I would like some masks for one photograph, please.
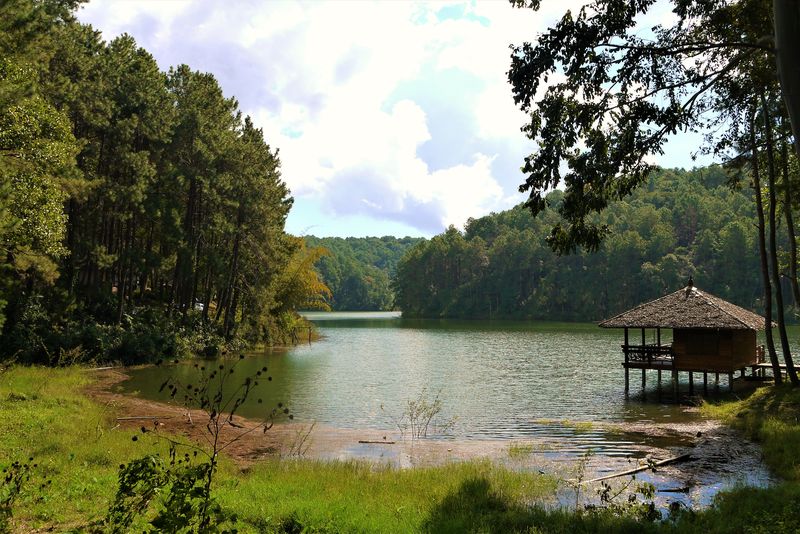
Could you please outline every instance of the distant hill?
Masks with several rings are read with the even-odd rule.
[[[726,173],[718,166],[692,170],[659,170],[633,196],[613,204],[597,218],[599,223],[608,225],[611,233],[596,254],[583,252],[561,257],[555,256],[545,240],[559,217],[555,211],[563,200],[563,192],[556,190],[547,195],[551,207],[534,219],[523,206],[468,221],[463,232],[453,228],[414,247],[399,263],[396,282],[397,306],[409,317],[520,318],[593,321],[608,317],[642,302],[682,287],[690,274],[698,287],[749,309],[761,309],[762,290],[752,190],[735,191],[728,187]],[[785,229],[779,228],[779,238],[786,240]]]
[[[391,280],[395,275],[398,263],[403,254],[425,239],[412,237],[398,238],[389,236],[381,237],[349,238],[305,236],[305,241],[309,247],[323,247],[331,253],[321,258],[316,264],[316,268],[323,280],[332,292],[331,308],[337,311],[390,310],[394,307],[394,295],[391,285]]]

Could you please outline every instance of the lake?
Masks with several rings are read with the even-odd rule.
[[[673,452],[688,443],[677,434],[627,431],[628,426],[664,427],[705,423],[696,412],[671,402],[669,378],[665,372],[662,392],[658,388],[654,370],[648,376],[648,388],[643,392],[639,386],[638,373],[632,373],[630,396],[625,396],[621,353],[622,331],[602,329],[593,324],[534,322],[505,322],[402,319],[396,312],[342,313],[309,313],[304,315],[316,324],[323,339],[282,350],[252,353],[237,363],[236,376],[248,376],[266,365],[271,381],[261,380],[260,393],[241,409],[241,415],[256,417],[264,413],[263,407],[285,402],[291,409],[296,422],[316,422],[321,426],[337,429],[374,429],[397,436],[397,424],[409,400],[439,396],[443,406],[439,422],[456,421],[454,426],[436,439],[475,443],[547,442],[549,458],[574,459],[588,451],[601,458],[597,468],[602,472],[619,468],[620,462],[643,457],[654,447]],[[759,484],[770,480],[754,446],[727,435],[727,441],[710,442],[710,450],[732,448],[724,459],[713,460],[704,474],[691,473],[693,481],[701,487],[699,500],[705,503],[718,488],[740,481]],[[157,389],[168,374],[189,382],[198,378],[192,363],[166,367],[147,367],[130,371],[131,378],[122,385],[125,391],[158,400],[167,397]],[[354,446],[333,457],[375,457],[374,448]],[[670,333],[662,333],[662,342],[670,343]],[[727,391],[726,376],[718,389]],[[689,391],[683,376],[682,395]],[[674,476],[661,484],[675,484]],[[711,397],[716,393],[710,378]]]
[[[347,313],[306,313],[317,326],[324,339],[285,350],[250,355],[238,365],[244,377],[266,364],[273,379],[261,396],[266,406],[281,402],[291,406],[297,421],[314,421],[336,427],[394,429],[392,419],[400,416],[407,401],[419,398],[424,391],[430,400],[438,393],[443,405],[442,420],[457,419],[452,435],[471,439],[492,438],[509,439],[554,432],[552,421],[643,421],[656,422],[686,420],[688,416],[675,404],[641,403],[636,386],[631,388],[632,397],[625,399],[620,347],[622,340],[621,331],[600,329],[594,324],[516,322],[404,320],[395,312]],[[159,368],[146,368],[134,372],[124,387],[155,399],[166,370]],[[243,407],[242,415],[257,416],[261,407],[254,402]],[[180,373],[188,380],[194,369],[179,365]],[[664,397],[671,391],[665,374]],[[657,395],[653,379],[648,394]]]

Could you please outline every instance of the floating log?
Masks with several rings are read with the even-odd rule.
[[[688,453],[676,457],[670,458],[656,462],[651,465],[646,465],[633,469],[585,481],[581,484],[586,484],[624,476],[630,475],[656,467],[658,467],[673,463],[689,460],[692,456]]]
[[[169,419],[174,416],[131,416],[129,417],[120,417],[116,418],[116,421],[143,420],[154,420]]]
[[[397,442],[393,441],[373,440],[359,440],[358,443],[361,444],[394,444]]]
[[[688,493],[691,489],[691,487],[687,486],[686,487],[670,488],[666,488],[658,490],[658,492],[665,493]]]

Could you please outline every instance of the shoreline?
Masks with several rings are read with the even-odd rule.
[[[379,467],[414,468],[485,459],[519,471],[545,472],[564,480],[574,477],[581,456],[564,452],[565,441],[556,437],[533,437],[521,439],[435,439],[403,440],[398,432],[373,429],[349,429],[299,422],[279,422],[265,433],[252,431],[224,450],[240,469],[247,469],[258,461],[270,458],[303,459],[314,461],[366,461]],[[776,481],[764,467],[760,448],[735,430],[716,420],[706,419],[699,422],[675,423],[628,422],[622,423],[591,423],[592,431],[602,431],[623,439],[640,452],[636,457],[599,453],[588,453],[581,467],[581,476],[586,480],[627,470],[646,463],[647,458],[656,461],[687,453],[693,457],[690,461],[638,474],[638,479],[654,484],[662,497],[693,504],[708,505],[716,493],[739,482],[765,487]],[[136,432],[143,426],[181,435],[202,445],[206,435],[203,411],[114,391],[115,387],[128,377],[125,368],[93,370],[94,379],[83,391],[90,399],[116,409],[118,427]],[[226,440],[257,425],[255,421],[238,416],[237,421],[243,428],[224,428],[222,437]],[[551,424],[580,427],[580,423],[553,420]],[[749,473],[744,481],[741,473]]]

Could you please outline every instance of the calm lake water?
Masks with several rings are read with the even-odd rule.
[[[318,326],[323,340],[285,350],[250,354],[237,365],[237,375],[246,376],[267,365],[272,381],[261,385],[263,404],[256,404],[256,397],[240,410],[243,416],[259,416],[265,407],[281,402],[290,405],[296,421],[311,421],[342,428],[396,429],[393,421],[401,416],[407,401],[426,395],[430,400],[437,392],[444,405],[441,420],[457,419],[456,425],[449,434],[456,438],[479,439],[523,439],[529,436],[570,437],[571,449],[578,453],[588,447],[605,454],[632,455],[628,442],[601,430],[576,432],[573,422],[643,422],[660,423],[693,421],[697,416],[670,402],[669,378],[665,373],[660,404],[655,372],[649,372],[646,395],[650,402],[643,402],[638,373],[632,373],[630,398],[625,396],[621,364],[622,331],[602,329],[592,324],[527,322],[505,322],[402,319],[398,312],[310,313],[305,315]],[[166,397],[156,390],[170,373],[190,382],[197,370],[184,364],[168,368],[144,368],[132,372],[123,389],[154,399]],[[682,391],[689,389],[683,376]],[[669,331],[661,339],[670,342]],[[727,390],[724,376],[720,389]]]
[[[370,429],[397,436],[395,421],[401,417],[407,402],[425,396],[430,400],[438,393],[444,408],[438,421],[457,420],[455,425],[446,435],[434,436],[443,441],[491,444],[523,442],[547,443],[542,459],[574,460],[590,449],[596,459],[595,473],[624,470],[654,447],[667,455],[686,451],[687,445],[701,458],[685,471],[675,468],[641,476],[669,493],[675,485],[693,488],[672,498],[689,504],[708,503],[715,492],[736,483],[763,484],[770,480],[757,448],[722,429],[706,433],[699,443],[688,443],[686,434],[628,431],[633,426],[668,428],[672,423],[705,424],[698,414],[672,402],[669,378],[665,372],[662,390],[657,387],[655,371],[649,372],[646,391],[640,388],[640,373],[632,373],[630,396],[625,396],[621,353],[622,331],[602,329],[593,324],[432,320],[408,320],[393,312],[345,313],[309,313],[305,315],[317,325],[323,339],[287,349],[248,354],[244,359],[205,361],[207,367],[236,364],[235,376],[243,378],[266,366],[268,370],[260,380],[259,393],[240,409],[240,415],[257,417],[279,402],[290,406],[296,422],[313,422],[338,429]],[[130,379],[121,385],[124,391],[157,400],[167,400],[168,394],[157,389],[169,375],[191,384],[199,379],[192,362],[162,367],[147,367],[130,371]],[[359,457],[388,459],[385,446],[356,445],[331,457]],[[685,375],[680,386],[682,396],[689,392]],[[727,391],[727,377],[721,377],[720,391]],[[670,332],[662,333],[662,342],[671,342]],[[710,377],[710,397],[718,394]],[[702,389],[702,375],[695,383],[696,392]],[[800,332],[795,326],[790,335],[796,340]]]

